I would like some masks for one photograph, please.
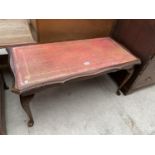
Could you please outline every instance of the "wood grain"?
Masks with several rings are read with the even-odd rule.
[[[35,43],[35,39],[34,41],[29,25],[29,24],[27,20],[23,20],[9,19],[1,19],[0,22],[0,47],[15,46],[15,45],[26,44]]]
[[[33,19],[32,23],[34,26],[34,27],[38,33],[38,40],[43,43],[48,42],[66,41],[71,40],[88,39],[93,38],[110,36],[112,30],[116,22],[116,20],[108,19],[109,20],[103,19],[39,19],[35,22]]]

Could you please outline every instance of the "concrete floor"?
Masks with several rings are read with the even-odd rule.
[[[107,76],[97,78],[85,81],[74,83],[60,87],[52,88],[44,90],[36,95],[32,101],[31,106],[35,122],[34,127],[28,128],[26,124],[27,122],[27,117],[25,113],[21,107],[18,96],[8,90],[6,92],[6,117],[7,133],[12,135],[13,134],[31,134],[29,135],[38,134],[95,134],[99,135],[110,134],[155,134],[155,86],[150,87],[139,91],[132,94],[128,96],[119,96],[115,95],[116,87],[115,83]],[[6,76],[9,85],[11,85],[11,81],[10,76]]]

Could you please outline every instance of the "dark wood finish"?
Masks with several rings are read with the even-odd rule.
[[[42,43],[49,42],[65,41],[69,40],[73,40],[86,39],[93,38],[110,36],[112,30],[116,22],[116,20],[108,19],[84,19],[38,19],[36,20],[31,20],[31,23],[37,33],[38,39],[38,41]]]
[[[35,95],[28,95],[26,96],[20,95],[20,98],[21,104],[24,110],[29,118],[28,124],[27,122],[28,127],[32,127],[34,124],[34,122],[30,107],[30,102],[34,96]]]
[[[9,67],[8,62],[8,55],[4,54],[6,55],[0,55],[0,70],[4,70],[8,68]]]
[[[30,128],[34,123],[29,104],[35,93],[47,87],[54,86],[68,82],[76,80],[87,79],[111,72],[114,72],[120,70],[126,70],[130,73],[122,81],[122,85],[118,88],[117,93],[119,93],[121,88],[129,79],[132,74],[133,66],[140,64],[140,60],[134,56],[127,50],[110,38],[98,38],[94,39],[82,40],[75,41],[71,41],[56,43],[45,44],[17,47],[13,48],[9,50],[10,62],[11,68],[13,72],[15,83],[13,87],[13,91],[20,95],[20,98],[22,106],[29,118],[28,125]],[[30,61],[31,58],[34,61]],[[117,57],[114,56],[117,54]],[[61,60],[59,63],[59,59]]]
[[[8,87],[5,81],[3,74],[4,71],[9,70],[8,57],[8,55],[6,54],[2,55],[0,55],[0,70],[2,79],[4,84],[4,88],[7,89],[8,89]]]
[[[124,94],[128,94],[140,88],[142,88],[150,85],[155,84],[155,20],[119,20],[114,30],[113,35],[114,38],[129,49],[132,53],[141,59],[142,63],[141,65],[136,67],[134,73],[132,77],[125,86],[121,89],[124,93]],[[126,74],[126,72],[120,72],[112,76],[116,81],[119,84],[122,79]]]
[[[1,72],[0,74],[0,135],[2,135],[6,134],[5,118],[5,106],[4,99],[5,101],[4,96],[4,84]]]
[[[131,68],[126,70],[128,74],[124,79],[122,83],[120,85],[116,93],[118,94],[116,95],[121,95],[121,90],[124,86],[129,80],[132,76],[134,72],[134,68]]]
[[[5,79],[4,81],[3,71],[9,67],[8,64],[8,56],[6,55],[0,55],[0,135],[6,134],[6,130],[5,119],[5,96],[4,89],[8,89],[8,86],[6,84]]]

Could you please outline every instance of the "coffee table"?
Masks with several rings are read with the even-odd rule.
[[[51,86],[61,85],[63,83],[91,78],[120,70],[127,70],[128,74],[118,89],[116,94],[120,95],[120,90],[123,85],[129,80],[132,75],[134,71],[134,66],[140,64],[140,60],[132,54],[126,49],[118,43],[111,38],[107,37],[105,38],[100,38],[81,40],[61,42],[44,44],[31,45],[9,48],[8,51],[10,59],[10,64],[14,77],[14,84],[12,88],[12,91],[18,94],[20,98],[21,104],[23,108],[27,114],[29,118],[28,125],[29,127],[33,126],[34,122],[32,114],[30,108],[29,104],[35,93],[44,89]]]

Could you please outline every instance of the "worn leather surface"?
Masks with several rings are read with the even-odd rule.
[[[99,73],[104,72],[111,69],[122,69],[124,64],[127,65],[133,65],[140,61],[128,51],[122,47],[117,43],[110,38],[95,38],[97,39],[92,39],[73,41],[62,42],[43,44],[25,46],[17,47],[12,48],[10,54],[11,62],[11,66],[14,73],[15,79],[15,89],[21,92],[26,89],[29,89],[33,87],[38,86],[54,83],[62,83],[71,79],[79,77],[87,76]]]

